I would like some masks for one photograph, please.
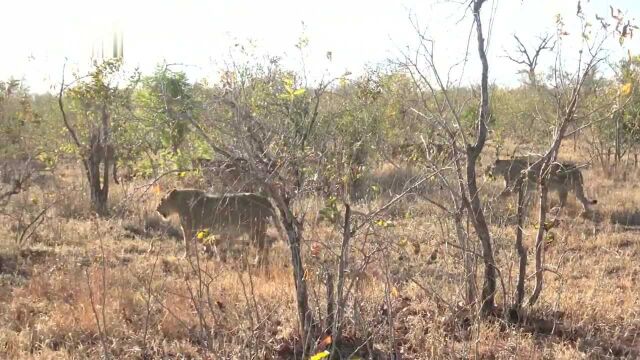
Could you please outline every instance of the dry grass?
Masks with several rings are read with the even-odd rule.
[[[75,180],[73,169],[64,169],[45,190],[35,187],[13,199],[4,212],[22,217],[25,223],[46,205],[54,204],[28,242],[19,247],[14,240],[21,229],[15,217],[0,216],[0,358],[99,358],[106,351],[114,358],[291,358],[298,342],[293,280],[286,245],[278,242],[271,251],[272,261],[266,269],[255,269],[240,258],[224,263],[202,258],[198,270],[181,257],[182,245],[168,234],[176,229],[155,218],[153,210],[162,191],[146,188],[139,182],[114,187],[112,197],[112,218],[98,219],[89,214],[83,181]],[[573,199],[563,213],[560,226],[554,229],[555,241],[547,246],[545,285],[540,301],[517,327],[498,318],[483,320],[462,306],[460,255],[451,226],[438,210],[414,196],[389,215],[392,227],[375,228],[355,238],[351,279],[358,279],[346,308],[345,339],[379,356],[399,349],[405,359],[444,358],[559,358],[640,356],[640,304],[637,293],[640,270],[640,244],[633,228],[638,222],[640,194],[635,183],[591,169],[584,172],[588,195],[599,199],[597,222],[582,218]],[[303,206],[310,213],[304,249],[312,309],[323,326],[326,305],[324,281],[340,239],[336,228],[314,218],[322,204],[309,200]],[[492,230],[506,295],[500,286],[497,303],[510,302],[517,270],[512,221],[514,199],[502,200],[489,196],[486,200],[491,212]],[[535,227],[530,219],[525,229],[527,246],[531,255]],[[483,186],[495,195],[502,184],[486,181]],[[637,179],[638,169],[626,169],[627,179]],[[364,254],[373,248],[379,250],[368,258]],[[143,231],[132,235],[132,225]],[[359,206],[375,208],[376,202]],[[164,190],[173,184],[162,183]]]

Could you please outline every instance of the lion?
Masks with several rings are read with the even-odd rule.
[[[251,241],[257,244],[258,254],[256,261],[262,262],[266,250],[266,230],[269,220],[275,218],[275,212],[268,198],[254,193],[232,193],[219,195],[207,193],[201,190],[193,189],[173,189],[162,198],[156,210],[165,219],[176,213],[179,217],[184,237],[185,249],[185,257],[192,253],[190,244],[199,231],[208,232],[217,236],[228,246],[232,238],[242,235],[249,235]],[[216,253],[219,251],[214,247]]]
[[[549,167],[549,173],[548,188],[558,192],[560,201],[560,206],[564,208],[569,191],[573,191],[576,197],[581,203],[585,211],[589,211],[589,205],[596,204],[597,200],[590,200],[585,197],[583,176],[579,168],[576,164],[569,162],[564,162],[560,163],[556,162]],[[519,157],[512,159],[497,159],[489,169],[489,173],[494,176],[499,175],[503,177],[505,182],[505,188],[500,195],[511,193],[515,182],[520,176],[522,172],[528,169],[535,162],[528,158]],[[540,172],[535,169],[531,169],[528,173],[528,181],[534,184],[537,180]]]

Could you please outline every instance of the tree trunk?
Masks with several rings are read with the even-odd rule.
[[[468,145],[466,150],[467,156],[467,167],[466,167],[470,217],[481,243],[484,263],[484,282],[482,292],[482,313],[486,315],[492,313],[495,306],[496,272],[490,233],[486,221],[478,190],[476,179],[476,165],[477,159],[484,147],[487,136],[487,122],[489,118],[488,64],[487,57],[485,52],[480,11],[485,0],[474,0],[473,13],[476,26],[479,56],[482,64],[481,87],[481,103],[478,124],[476,145]]]
[[[516,288],[515,299],[511,309],[517,312],[521,309],[524,298],[526,276],[527,258],[527,251],[523,244],[523,229],[525,216],[524,212],[525,210],[526,183],[518,185],[517,221],[516,236],[515,248],[518,254],[519,258],[518,278]]]
[[[613,115],[615,118],[615,167],[617,168],[621,159],[621,144],[620,123],[620,116],[619,112],[615,111]]]
[[[332,350],[332,358],[335,358],[335,351],[342,334],[342,321],[345,305],[344,292],[345,280],[345,276],[349,262],[348,256],[349,254],[349,245],[351,238],[351,209],[349,204],[345,204],[345,211],[343,229],[343,235],[339,262],[337,292],[336,304],[334,321],[332,324],[333,345]]]
[[[364,183],[362,174],[361,172],[366,162],[366,153],[363,148],[362,144],[358,144],[351,158],[349,169],[349,198],[350,202],[354,202],[358,200],[363,198],[366,194],[366,187]]]
[[[458,241],[462,251],[464,271],[465,283],[465,301],[467,305],[471,305],[475,303],[477,299],[477,292],[475,274],[473,267],[473,263],[474,257],[473,253],[469,247],[470,245],[468,236],[465,232],[463,226],[461,213],[455,215],[454,222]]]
[[[291,261],[293,269],[294,282],[296,291],[296,300],[298,313],[299,327],[299,333],[304,346],[305,351],[310,349],[311,339],[314,334],[313,327],[313,315],[309,307],[308,297],[308,293],[301,253],[302,226],[294,216],[290,208],[290,199],[286,194],[282,194],[280,190],[271,185],[267,187],[271,196],[275,201],[278,210],[280,214],[280,222],[285,231],[289,248],[291,253]]]
[[[333,274],[330,269],[326,274],[327,307],[326,310],[326,318],[325,329],[332,328],[335,320],[336,311],[335,310],[334,282]]]
[[[539,185],[540,197],[538,227],[535,246],[535,277],[536,281],[534,290],[528,301],[528,305],[532,306],[536,303],[543,288],[544,262],[544,240],[547,208],[548,188],[546,181],[546,174],[549,164],[548,160],[545,160],[540,172]]]
[[[87,174],[87,178],[89,185],[91,205],[92,210],[101,216],[108,214],[109,173],[109,158],[106,152],[107,147],[103,142],[101,135],[94,133],[90,138],[88,157],[85,161],[88,169]]]

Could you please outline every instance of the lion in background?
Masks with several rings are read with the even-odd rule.
[[[258,262],[261,262],[266,254],[266,230],[269,219],[275,219],[275,212],[268,198],[252,193],[210,194],[198,189],[173,189],[161,199],[156,211],[165,219],[176,213],[179,217],[184,236],[185,250],[185,257],[193,251],[190,244],[199,231],[208,231],[212,234],[219,236],[222,244],[229,246],[232,238],[242,235],[249,235],[250,239],[258,247]],[[214,247],[216,253],[219,251]]]
[[[588,211],[591,204],[596,204],[598,200],[590,200],[585,196],[584,187],[584,179],[579,167],[575,164],[570,162],[565,162],[559,163],[557,162],[550,165],[548,172],[549,173],[548,184],[549,189],[559,192],[560,206],[564,208],[569,192],[573,191],[583,207],[584,211]],[[515,182],[520,177],[522,172],[528,169],[534,163],[529,158],[515,158],[513,159],[497,159],[488,170],[490,174],[503,176],[505,183],[505,188],[501,194],[506,194],[510,193]],[[535,183],[539,176],[539,169],[531,169],[528,173],[528,182]]]

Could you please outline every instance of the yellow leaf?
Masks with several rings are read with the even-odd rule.
[[[197,239],[201,240],[208,236],[209,235],[209,231],[207,230],[202,230],[197,233]]]
[[[548,231],[552,229],[557,225],[560,223],[557,221],[546,221],[544,227],[546,231]]]
[[[330,352],[326,350],[324,351],[323,351],[311,356],[309,360],[318,360],[323,359],[329,356],[330,354]]]
[[[140,302],[142,302],[146,300],[142,293],[138,292],[137,292],[134,297],[134,299]]]
[[[399,297],[399,292],[397,288],[396,287],[392,287],[391,290],[391,295],[396,298]]]
[[[211,235],[208,235],[203,238],[201,242],[201,243],[205,245],[209,244],[210,245],[217,245],[218,241],[218,240],[215,236]]]
[[[379,226],[384,228],[393,227],[394,225],[394,223],[390,221],[387,221],[383,219],[379,219],[374,222],[374,223]]]
[[[620,90],[620,93],[625,96],[630,94],[632,90],[632,83],[625,83],[627,84],[623,84]]]
[[[290,89],[293,85],[294,81],[294,79],[288,76],[283,79],[283,82],[286,88]]]

